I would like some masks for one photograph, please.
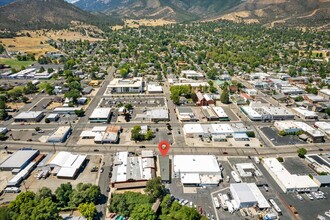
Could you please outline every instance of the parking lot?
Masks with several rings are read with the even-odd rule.
[[[30,111],[44,111],[44,109],[46,109],[52,102],[52,98],[41,98],[39,102],[30,108]]]
[[[275,128],[269,127],[260,127],[260,129],[269,140],[276,146],[286,145],[301,144],[307,144],[307,143],[301,140],[300,140],[298,136],[291,135],[285,136],[280,136],[279,137],[278,132]]]
[[[282,195],[286,203],[295,207],[298,212],[299,217],[304,220],[316,219],[318,215],[321,215],[327,219],[330,219],[329,217],[325,216],[324,212],[329,211],[330,207],[329,204],[330,188],[321,188],[321,191],[325,193],[326,199],[315,199],[311,200],[305,195],[307,194],[301,194],[302,198],[303,196],[303,201],[299,200],[296,193],[285,194],[283,193]]]
[[[305,159],[302,159],[297,157],[293,157],[291,158],[285,158],[284,162],[283,163],[284,166],[290,173],[300,175],[308,175],[310,174],[315,175],[316,173],[309,167],[308,166],[304,160]]]
[[[227,106],[221,106],[227,115],[229,117],[230,121],[240,121],[239,117],[235,114],[231,108]]]
[[[53,133],[53,129],[46,129],[38,131],[37,131],[34,129],[26,129],[22,130],[14,129],[7,133],[8,139],[8,141],[26,141],[35,142],[39,142],[39,139],[43,136],[48,136],[52,131]],[[37,128],[37,125],[36,126]]]

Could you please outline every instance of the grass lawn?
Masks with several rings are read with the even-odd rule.
[[[32,64],[36,62],[37,61],[19,61],[14,59],[6,58],[0,58],[0,64],[10,65],[13,68],[20,70],[22,66],[27,67]]]

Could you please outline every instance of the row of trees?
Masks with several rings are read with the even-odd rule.
[[[62,219],[59,215],[60,210],[76,209],[78,208],[82,215],[91,220],[96,214],[96,209],[95,204],[100,194],[100,190],[98,186],[90,184],[79,183],[74,190],[69,182],[61,185],[56,190],[54,194],[52,192],[49,188],[45,187],[42,188],[36,193],[30,191],[22,192],[6,207],[0,210],[0,216],[6,216],[6,219],[26,220],[30,219],[47,220],[53,220]]]

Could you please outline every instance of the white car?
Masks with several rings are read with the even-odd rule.
[[[306,196],[311,200],[314,200],[313,196],[311,194],[307,193],[306,192]]]
[[[297,194],[297,198],[301,201],[303,200],[303,197],[299,194]]]

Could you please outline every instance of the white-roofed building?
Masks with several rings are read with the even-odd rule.
[[[322,96],[323,97],[327,100],[330,100],[330,89],[320,89],[318,93],[318,95]]]
[[[79,170],[85,161],[87,156],[85,155],[79,155],[64,151],[60,151],[50,157],[50,158],[47,157],[44,159],[48,161],[43,161],[40,163],[44,164],[42,168],[48,168],[52,169],[52,174],[56,175],[59,178],[67,178],[74,179],[77,175],[79,171]]]
[[[53,112],[53,113],[64,114],[75,114],[75,111],[80,110],[82,109],[78,107],[58,107],[54,109]]]
[[[182,70],[181,74],[187,78],[195,79],[199,79],[204,78],[204,74],[200,72],[198,72],[194,70]]]
[[[38,122],[44,117],[44,113],[41,111],[29,111],[25,112],[22,112],[16,116],[14,117],[14,121],[17,122]]]
[[[131,79],[114,78],[107,87],[107,93],[139,93],[143,92],[143,83],[144,85],[143,78],[141,77],[135,77]]]
[[[19,170],[23,169],[35,158],[40,154],[39,150],[21,150],[17,151],[13,154],[10,157],[0,164],[0,170],[10,171],[15,169],[19,171]]]
[[[173,168],[174,178],[180,178],[183,185],[188,186],[216,185],[218,185],[222,179],[222,177],[218,162],[215,156],[211,155],[175,155],[173,158]]]
[[[302,131],[308,136],[308,140],[311,142],[315,143],[319,143],[324,142],[324,137],[325,135],[320,131],[312,127],[304,122],[294,121],[278,121],[273,123],[276,129],[280,131],[284,131],[288,134],[292,134],[297,132]]]
[[[315,122],[314,126],[327,135],[329,135],[330,137],[330,123],[328,122]]]
[[[263,164],[265,168],[272,177],[277,183],[284,193],[291,192],[300,192],[317,191],[318,189],[318,185],[308,176],[297,176],[299,175],[289,173],[285,167],[275,158],[264,158],[263,160]]]
[[[227,137],[232,137],[236,133],[245,133],[251,130],[248,129],[248,128],[241,125],[239,123],[235,124],[194,124],[190,123],[192,124],[184,124],[183,127],[183,131],[185,136],[189,138],[206,137],[211,137],[217,135],[223,135]]]
[[[239,208],[243,208],[252,207],[257,205],[257,200],[249,187],[247,183],[234,183],[230,184],[230,191],[233,198],[237,204]]]
[[[302,107],[295,107],[297,108],[292,108],[292,109],[296,115],[302,119],[318,119],[318,115],[314,112]]]
[[[111,116],[111,108],[96,108],[92,113],[89,118],[89,121],[92,123],[99,123],[108,122]]]
[[[56,143],[60,143],[65,142],[71,133],[71,127],[69,126],[62,126],[60,127],[56,128],[54,132],[50,134],[47,140],[47,142]]]
[[[150,157],[149,153],[146,157],[131,156],[129,152],[116,152],[114,159],[114,164],[112,173],[113,173],[111,180],[112,187],[119,189],[136,188],[145,187],[148,180],[155,177],[155,164],[154,157]]]
[[[55,122],[56,121],[60,118],[59,114],[53,113],[51,114],[50,114],[45,118],[47,119],[51,122]]]
[[[110,143],[117,143],[119,138],[119,134],[121,131],[121,126],[95,126],[97,127],[93,127],[92,130],[85,130],[81,132],[80,137],[80,138],[85,139],[94,139],[94,142],[99,144]]]
[[[148,84],[147,89],[148,93],[162,93],[163,91],[162,86],[153,84]]]

